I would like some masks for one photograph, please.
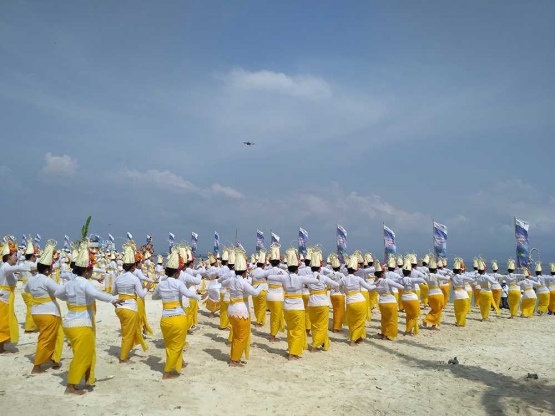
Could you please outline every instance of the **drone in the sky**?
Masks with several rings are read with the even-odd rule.
[[[247,141],[245,142],[243,142],[243,144],[248,146],[252,146],[256,144],[255,142]]]

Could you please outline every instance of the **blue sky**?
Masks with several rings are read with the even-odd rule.
[[[62,241],[65,233],[76,239],[86,215],[93,215],[91,230],[101,235],[133,233],[139,242],[150,233],[159,249],[165,248],[168,231],[187,241],[192,230],[198,232],[200,251],[210,250],[215,229],[223,242],[233,241],[236,229],[245,248],[254,250],[256,229],[277,231],[286,247],[296,236],[298,225],[309,231],[311,241],[331,250],[335,245],[335,224],[340,223],[349,231],[348,248],[382,252],[382,221],[395,231],[400,252],[431,250],[431,218],[449,227],[448,253],[452,255],[496,257],[502,261],[514,254],[513,215],[530,222],[531,245],[540,249],[544,262],[554,260],[555,203],[554,170],[555,85],[553,81],[555,4],[551,1],[472,1],[460,2],[356,1],[340,3],[334,1],[140,2],[20,2],[0,4],[0,112],[2,116],[0,178],[4,185],[2,234],[38,233]],[[244,140],[256,141],[254,148],[241,145]]]

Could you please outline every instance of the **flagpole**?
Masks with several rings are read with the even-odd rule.
[[[384,247],[384,262],[387,261],[386,256],[386,252],[385,235],[385,222],[382,222],[382,236]]]

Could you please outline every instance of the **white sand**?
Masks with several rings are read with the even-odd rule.
[[[466,328],[455,328],[452,305],[447,306],[441,331],[422,330],[417,337],[400,337],[394,342],[377,340],[379,313],[375,311],[368,332],[369,337],[364,344],[353,348],[348,346],[346,334],[329,334],[332,342],[329,352],[305,353],[300,361],[288,362],[285,357],[286,341],[270,345],[267,339],[268,325],[260,331],[253,328],[251,356],[247,366],[241,369],[229,368],[227,364],[229,348],[225,344],[228,333],[218,329],[219,319],[209,319],[204,308],[199,315],[200,329],[189,337],[185,357],[189,364],[180,379],[161,381],[165,357],[159,324],[162,303],[150,300],[150,293],[147,299],[148,319],[156,334],[148,340],[149,352],[137,350],[131,365],[119,364],[119,322],[111,304],[98,303],[97,364],[97,383],[94,391],[80,397],[63,395],[64,386],[71,355],[71,349],[64,350],[61,370],[49,370],[46,374],[30,375],[37,335],[21,333],[18,353],[0,356],[0,406],[2,415],[146,415],[184,414],[193,415],[255,415],[266,414],[313,415],[322,414],[355,415],[423,414],[446,415],[521,415],[555,414],[554,353],[547,353],[554,343],[555,317],[549,316],[509,320],[505,310],[500,318],[493,315],[490,322],[480,323],[477,308],[470,314]],[[21,323],[24,317],[24,304],[18,292],[16,312]],[[539,380],[526,380],[527,373],[538,373]],[[449,365],[447,361],[456,356],[461,364]],[[400,315],[400,328],[404,331],[404,315]]]

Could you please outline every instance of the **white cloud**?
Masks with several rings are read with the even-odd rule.
[[[47,175],[64,176],[73,176],[76,172],[78,165],[78,163],[68,155],[56,156],[49,152],[44,157],[45,161],[45,165],[42,170],[43,173]]]
[[[322,78],[311,75],[294,75],[292,76],[267,70],[251,72],[240,69],[236,69],[221,77],[228,87],[235,89],[247,91],[265,91],[300,97],[313,99],[328,98],[332,97],[332,90],[329,84]]]
[[[192,193],[207,197],[214,195],[222,195],[234,199],[241,199],[245,197],[238,191],[233,188],[223,186],[218,183],[212,184],[209,188],[205,189],[200,188],[184,178],[168,170],[160,171],[155,169],[151,169],[145,172],[141,172],[134,169],[125,169],[121,172],[124,177],[136,180],[141,184],[146,185],[153,185],[161,189],[177,193]]]

